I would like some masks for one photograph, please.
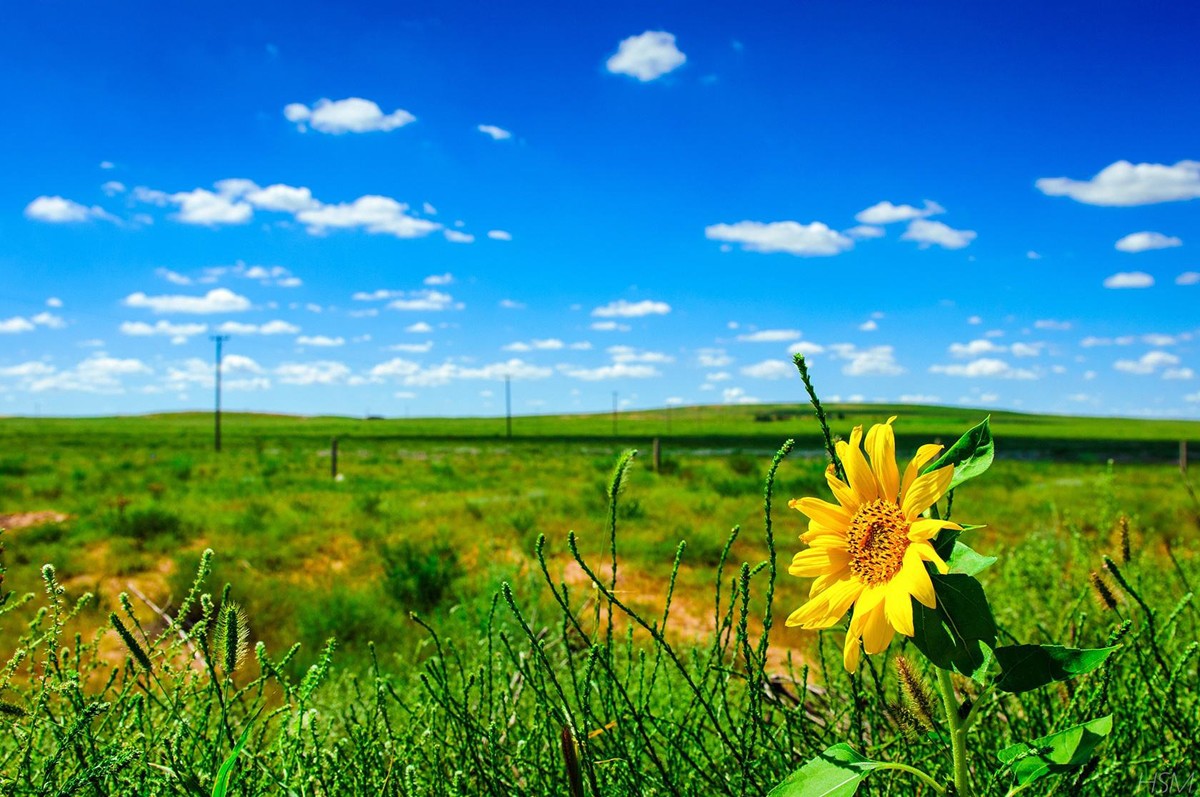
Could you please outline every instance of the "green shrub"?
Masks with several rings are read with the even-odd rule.
[[[463,573],[455,547],[442,540],[417,544],[409,541],[381,545],[379,551],[384,570],[383,586],[390,597],[405,608],[424,612],[436,607],[449,597],[453,584]]]
[[[183,524],[181,518],[171,511],[158,507],[149,507],[126,512],[119,516],[114,528],[116,534],[143,543],[160,538],[181,539]]]

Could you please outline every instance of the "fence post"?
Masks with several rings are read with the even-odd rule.
[[[337,437],[333,437],[331,441],[331,478],[336,480],[338,476],[338,444],[339,442]]]
[[[653,438],[652,449],[653,469],[655,473],[660,472],[661,466],[661,447],[659,437]]]

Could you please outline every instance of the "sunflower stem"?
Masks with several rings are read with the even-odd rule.
[[[939,687],[941,693],[952,745],[955,792],[960,797],[968,797],[972,795],[966,758],[965,736],[967,731],[966,725],[959,715],[959,707],[949,671],[936,667]]]

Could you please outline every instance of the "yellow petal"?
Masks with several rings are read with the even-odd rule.
[[[813,521],[827,528],[834,529],[844,529],[849,525],[852,515],[846,509],[839,505],[831,504],[816,498],[807,497],[799,499],[796,507]]]
[[[811,598],[827,589],[833,584],[837,582],[850,577],[850,572],[847,566],[840,569],[818,576],[813,582],[810,588],[809,597]]]
[[[848,545],[848,540],[847,535],[829,532],[814,534],[811,531],[801,536],[802,541],[806,542],[812,548],[822,548],[824,549],[835,548],[845,551]]]
[[[882,652],[887,648],[893,637],[895,632],[893,628],[889,623],[883,607],[879,607],[867,615],[863,630],[863,643],[865,652],[869,654],[877,654]]]
[[[922,518],[912,522],[909,528],[908,535],[909,540],[915,542],[930,540],[943,528],[948,528],[954,530],[962,530],[960,525],[944,520],[926,519]]]
[[[879,498],[878,485],[861,449],[863,432],[860,425],[853,429],[849,443],[840,440],[835,447],[845,470],[849,484],[861,503],[868,503]]]
[[[942,497],[948,487],[953,475],[953,466],[947,466],[918,477],[913,482],[903,498],[902,511],[908,520],[914,520],[925,510]]]
[[[857,496],[850,486],[837,478],[834,466],[831,463],[826,470],[825,476],[828,484],[835,497],[844,508],[851,512],[856,511],[859,505],[859,500]]]
[[[839,570],[846,565],[849,559],[848,552],[816,548],[810,548],[796,554],[788,570],[789,574],[799,577],[816,577],[834,570]]]
[[[938,571],[943,575],[948,574],[948,566],[941,558],[930,543],[926,542],[919,543],[911,543],[906,553],[913,552],[923,560],[928,561],[933,563]]]
[[[818,629],[829,628],[838,622],[862,590],[862,583],[852,578],[848,578],[831,585],[791,614],[786,621],[787,626],[799,626],[810,629]]]
[[[897,577],[911,595],[926,607],[931,609],[936,608],[936,595],[932,582],[919,553],[911,545],[905,554],[901,571]]]
[[[843,650],[844,666],[847,671],[853,673],[857,671],[861,660],[860,635],[852,632],[847,633]]]
[[[890,421],[886,424],[877,424],[871,427],[866,438],[866,450],[870,457],[871,468],[879,485],[880,497],[889,501],[896,501],[899,493],[900,480],[895,458],[895,437]]]
[[[934,461],[935,457],[943,450],[944,446],[937,444],[927,444],[919,447],[918,451],[912,459],[906,469],[900,491],[900,501],[902,502],[910,487],[922,468],[930,462]]]
[[[888,590],[885,602],[885,609],[888,622],[900,633],[910,637],[914,635],[912,600],[910,592],[901,585],[893,583],[892,588]]]
[[[855,618],[856,618],[873,610],[885,599],[887,584],[879,584],[866,587],[856,603],[855,608]]]

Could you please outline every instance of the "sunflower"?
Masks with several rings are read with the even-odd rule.
[[[838,478],[831,464],[825,477],[838,503],[833,504],[811,497],[794,499],[788,504],[810,518],[808,531],[800,536],[809,548],[796,554],[788,572],[798,577],[814,577],[809,601],[790,615],[786,625],[819,630],[834,626],[852,606],[854,610],[843,650],[845,669],[855,672],[860,660],[860,638],[868,655],[885,651],[896,631],[910,637],[914,634],[912,598],[929,608],[936,607],[936,596],[925,562],[930,562],[944,575],[948,568],[933,547],[932,540],[942,528],[960,530],[957,524],[920,515],[944,495],[951,481],[954,466],[946,466],[923,475],[919,472],[941,452],[941,445],[922,445],[908,465],[902,480],[895,460],[894,416],[884,424],[874,424],[864,438],[870,463],[864,455],[862,426],[854,428],[849,442],[837,441],[836,452],[846,472],[847,483]]]

